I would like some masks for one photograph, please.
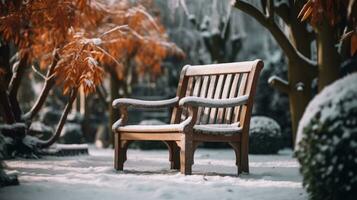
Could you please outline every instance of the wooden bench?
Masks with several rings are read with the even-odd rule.
[[[259,74],[263,67],[263,63],[260,59],[255,61],[192,66],[187,65],[182,69],[176,97],[171,99],[158,101],[150,101],[122,98],[113,101],[113,107],[120,109],[120,119],[113,124],[112,129],[115,135],[115,160],[114,167],[118,170],[123,170],[123,165],[126,159],[126,152],[129,144],[133,141],[147,140],[162,141],[168,146],[169,152],[169,159],[171,163],[171,169],[180,169],[181,173],[188,175],[191,174],[195,149],[201,142],[227,142],[233,147],[236,157],[236,164],[238,168],[238,175],[242,172],[249,173],[248,154],[249,127],[255,91]],[[173,107],[173,111],[170,124],[162,125],[126,125],[127,119],[127,109],[130,105],[136,108],[150,108]]]

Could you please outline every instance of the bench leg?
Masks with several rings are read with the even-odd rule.
[[[239,167],[241,168],[240,172],[249,173],[249,168],[248,151],[248,146],[247,142],[241,142],[240,147],[241,148],[240,151],[240,165]]]
[[[176,170],[180,169],[180,150],[176,142],[172,141],[165,141],[165,143],[168,147],[169,151],[169,159],[171,164],[170,168],[172,169],[176,169]]]
[[[236,158],[236,165],[238,168],[238,175],[244,172],[245,173],[249,173],[249,168],[248,151],[248,147],[247,145],[245,146],[240,143],[236,142],[232,142],[228,144],[230,144],[234,150]]]
[[[180,172],[183,174],[187,175],[191,175],[192,174],[193,156],[194,151],[192,141],[183,140],[181,141],[180,158]]]
[[[121,171],[123,170],[124,162],[125,162],[127,158],[126,159],[127,146],[128,146],[126,141],[121,141],[119,135],[120,134],[115,134],[115,155],[114,168]]]
[[[249,161],[248,157],[249,143],[249,127],[248,129],[244,129],[241,135],[241,141],[239,142],[230,143],[230,144],[234,149],[235,150],[238,168],[238,175],[242,173],[249,173]]]
[[[237,171],[238,175],[242,172],[242,168],[240,162],[241,161],[240,158],[240,152],[239,145],[241,145],[237,142],[231,142],[229,143],[230,145],[233,149],[235,153],[236,161]]]

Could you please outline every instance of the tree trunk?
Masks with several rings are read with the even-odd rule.
[[[291,118],[292,128],[292,147],[294,147],[297,130],[299,122],[305,110],[307,105],[312,97],[312,88],[311,88],[313,79],[316,77],[317,73],[316,74],[317,69],[315,69],[311,66],[306,65],[303,61],[297,60],[289,59],[288,64],[288,78],[290,87],[289,92],[289,102]],[[289,37],[292,43],[297,50],[302,54],[308,58],[311,58],[311,44],[312,40],[311,35],[307,30],[306,23],[300,21],[297,17],[299,10],[300,12],[301,5],[296,5],[291,7],[289,23]],[[303,2],[296,2],[297,4],[301,4]]]
[[[9,45],[0,43],[0,70],[3,70],[4,74],[5,73],[2,81],[4,81],[4,83],[3,83],[5,87],[3,88],[7,88],[7,87],[11,79],[12,73],[12,72],[9,61],[10,59],[10,49]]]
[[[2,86],[1,84],[0,87],[0,103],[2,110],[1,109],[2,113],[4,119],[7,124],[12,124],[16,122],[15,117],[12,111],[10,101],[8,97],[8,95],[6,91]]]
[[[337,42],[336,31],[330,26],[326,20],[323,20],[318,29],[317,39],[318,59],[319,72],[318,81],[318,90],[320,91],[326,86],[338,79],[339,75],[339,69],[341,62],[341,60],[336,47]]]
[[[113,108],[112,106],[112,102],[116,99],[119,98],[119,81],[115,73],[110,73],[110,94],[109,113],[109,129],[107,130],[111,130],[111,125],[112,127],[113,123],[119,119],[119,112],[118,110]],[[110,132],[109,135],[109,144],[112,144],[113,148],[114,146],[114,136],[112,132]]]
[[[289,102],[291,118],[292,126],[292,146],[294,146],[297,130],[298,125],[307,105],[311,99],[312,95],[311,84],[312,79],[307,75],[311,73],[311,67],[309,70],[309,66],[304,66],[299,62],[293,61],[289,61],[288,66],[289,93],[288,91],[289,98]]]

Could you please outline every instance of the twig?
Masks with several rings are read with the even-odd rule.
[[[120,30],[125,28],[129,28],[129,26],[127,25],[120,25],[122,26],[117,26],[114,28],[110,30],[105,32],[98,37],[101,38],[106,35],[115,31],[120,31],[122,33]]]
[[[32,65],[32,68],[35,73],[43,79],[46,80],[46,77],[40,72],[36,69],[34,65]]]
[[[114,57],[105,50],[102,48],[96,45],[94,46],[101,51],[106,55],[110,57],[116,64],[120,65],[122,64],[118,61],[117,61],[115,57]]]

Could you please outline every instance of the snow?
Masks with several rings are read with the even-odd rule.
[[[88,200],[97,199],[143,199],[147,200],[154,199],[238,199],[307,199],[307,195],[303,189],[301,183],[302,179],[298,172],[298,162],[292,158],[292,152],[287,150],[281,151],[279,155],[271,155],[267,156],[257,155],[250,156],[250,167],[251,173],[237,177],[233,151],[229,149],[225,150],[216,150],[198,149],[195,154],[195,163],[192,176],[185,176],[173,170],[169,170],[168,152],[164,150],[146,151],[129,149],[124,172],[118,172],[113,169],[113,149],[97,149],[93,146],[89,146],[90,155],[70,157],[45,157],[39,160],[21,159],[6,161],[11,171],[18,174],[21,186],[11,186],[0,189],[0,199],[12,200],[49,199],[53,200],[62,199],[84,199]]]
[[[40,132],[51,132],[53,131],[51,127],[47,126],[44,124],[38,121],[31,123],[30,130]]]
[[[52,145],[49,149],[55,150],[59,151],[58,150],[66,149],[68,150],[75,149],[79,150],[77,149],[84,149],[88,148],[88,144],[60,144],[54,143],[56,144]]]
[[[250,123],[250,134],[268,134],[273,137],[280,137],[281,135],[281,129],[279,124],[273,119],[268,117],[262,116],[253,116]]]
[[[6,130],[15,132],[17,130],[26,129],[26,124],[22,123],[16,123],[12,124],[1,124],[0,126],[0,130]]]
[[[52,145],[47,149],[43,149],[42,151],[45,155],[47,154],[63,156],[65,155],[67,156],[71,155],[88,154],[88,145],[86,144],[58,144],[56,143]]]

